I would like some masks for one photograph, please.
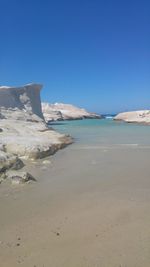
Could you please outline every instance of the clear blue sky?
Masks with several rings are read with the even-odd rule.
[[[89,110],[101,112],[116,112],[124,110],[144,108],[150,108],[150,0],[144,0],[52,0],[0,0],[0,84],[13,86],[33,82],[38,82],[43,83],[42,100],[52,102],[62,102],[71,103],[88,108]]]

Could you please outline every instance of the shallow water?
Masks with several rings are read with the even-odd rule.
[[[64,133],[68,133],[75,138],[76,145],[99,145],[110,146],[115,144],[120,145],[129,144],[143,146],[150,146],[150,126],[134,124],[130,124],[122,122],[117,122],[110,119],[103,119],[99,120],[95,119],[89,119],[85,120],[66,121],[62,122],[52,123],[52,127],[60,132]]]
[[[75,139],[75,143],[49,157],[50,163],[43,166],[42,161],[35,163],[28,163],[28,170],[37,178],[37,182],[20,187],[1,185],[0,194],[0,262],[3,267],[27,267],[95,267],[150,267],[150,166],[149,162],[150,154],[150,126],[120,123],[109,120],[83,120],[58,123],[52,126],[61,132],[71,134]]]

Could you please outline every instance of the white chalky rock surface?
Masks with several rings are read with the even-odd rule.
[[[89,118],[95,118],[100,119],[101,117],[101,115],[100,115],[86,111],[85,109],[74,106],[70,104],[57,103],[53,104],[46,103],[42,103],[42,109],[44,117],[46,121],[64,120],[71,120]]]
[[[35,84],[30,84],[20,87],[9,87],[1,86],[0,89],[0,166],[1,170],[8,169],[12,167],[12,162],[17,161],[17,157],[21,157],[33,159],[42,158],[51,155],[59,149],[71,143],[72,141],[71,137],[61,134],[49,128],[45,122],[42,112],[41,108],[40,91],[43,85]]]
[[[120,120],[130,123],[130,122],[141,123],[150,124],[150,110],[142,110],[138,111],[134,111],[128,112],[119,113],[114,119],[116,120]]]

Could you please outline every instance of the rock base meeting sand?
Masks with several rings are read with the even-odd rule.
[[[24,159],[36,159],[46,157],[55,153],[57,150],[62,148],[71,143],[72,143],[72,139],[69,135],[61,134],[48,127],[44,119],[41,108],[40,91],[43,85],[35,84],[30,84],[20,87],[9,87],[1,86],[0,89],[0,177],[1,181],[5,178],[7,178],[7,170],[11,168],[16,164]],[[22,168],[23,164],[18,165],[16,169]]]

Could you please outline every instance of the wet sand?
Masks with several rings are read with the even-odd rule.
[[[37,179],[38,182],[22,186],[11,186],[4,183],[0,186],[0,266],[5,267],[93,267],[150,267],[150,261],[150,165],[149,161],[150,155],[150,148],[146,146],[126,145],[101,146],[73,144],[67,148],[58,152],[54,156],[49,158],[52,163],[43,165],[39,162],[28,167]]]

